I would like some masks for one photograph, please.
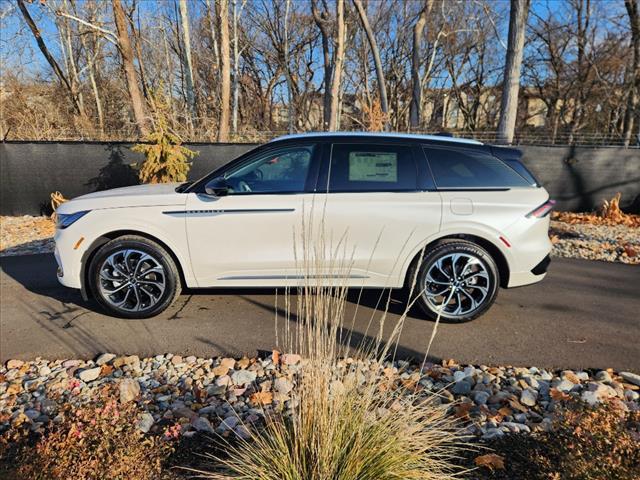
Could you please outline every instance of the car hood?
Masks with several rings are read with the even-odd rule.
[[[88,210],[112,208],[132,207],[182,205],[186,202],[186,195],[183,193],[177,193],[175,190],[181,183],[167,183],[165,184],[149,184],[118,188],[91,193],[77,197],[68,202],[63,203],[58,209],[59,214],[72,213],[81,210]]]

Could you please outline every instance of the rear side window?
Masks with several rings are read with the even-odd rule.
[[[464,148],[447,148],[425,147],[424,150],[430,165],[436,185],[439,189],[474,189],[524,187],[531,186],[529,182],[497,158],[486,153]]]
[[[417,171],[411,148],[407,146],[384,145],[344,144],[333,144],[328,175],[328,192],[388,191],[414,191],[417,187]]]

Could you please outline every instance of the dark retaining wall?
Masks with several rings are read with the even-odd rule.
[[[142,155],[131,152],[128,143],[38,142],[0,142],[0,215],[42,214],[50,212],[49,197],[51,192],[58,190],[69,198],[93,191],[135,184],[138,180],[130,165],[142,159]],[[605,148],[535,147],[522,147],[525,163],[558,202],[558,209],[577,211],[593,210],[606,198],[610,198],[617,192],[622,192],[623,205],[629,205],[636,199],[633,209],[637,211],[640,192],[640,149]],[[201,152],[194,160],[189,177],[194,180],[252,148],[253,144],[189,144],[189,148]]]

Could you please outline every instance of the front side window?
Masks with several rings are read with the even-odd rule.
[[[271,193],[298,193],[304,191],[313,153],[314,146],[301,146],[285,148],[263,153],[224,175],[225,180],[230,189],[230,194]]]
[[[417,172],[411,148],[406,146],[384,145],[342,144],[333,144],[328,175],[328,192],[386,191],[411,191],[417,189]]]
[[[523,187],[531,186],[529,182],[497,158],[486,153],[462,148],[448,148],[426,147],[424,150],[432,170],[436,186],[441,189],[481,189]]]

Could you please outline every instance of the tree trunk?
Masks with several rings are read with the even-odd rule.
[[[121,57],[122,67],[125,77],[134,115],[135,121],[140,135],[145,136],[149,134],[148,122],[145,113],[145,106],[143,97],[139,86],[134,64],[134,54],[132,48],[127,25],[126,15],[120,0],[112,0],[115,23],[117,29],[118,47]]]
[[[323,130],[327,130],[330,119],[331,101],[330,83],[332,76],[332,64],[329,43],[330,35],[330,29],[327,18],[326,12],[320,14],[317,8],[316,0],[312,0],[311,4],[313,17],[316,24],[320,30],[322,45],[324,69],[324,76],[323,80],[324,86],[323,109]]]
[[[230,76],[230,47],[228,17],[228,0],[219,0],[218,6],[219,30],[220,41],[219,42],[220,48],[221,68],[220,95],[221,101],[219,117],[219,126],[217,142],[227,142],[229,138],[230,100],[231,81]]]
[[[502,98],[498,131],[498,139],[500,143],[510,144],[513,140],[517,114],[521,64],[522,64],[525,32],[530,0],[511,0],[508,40],[508,44],[503,82]]]
[[[62,70],[50,52],[40,33],[39,29],[35,23],[24,3],[24,0],[17,0],[17,4],[23,16],[35,39],[41,52],[51,67],[54,73],[66,89],[68,92],[74,109],[79,116],[86,119],[85,113],[79,101],[79,99],[71,83]]]
[[[284,62],[283,69],[286,77],[288,101],[288,133],[292,134],[295,128],[296,114],[296,110],[294,102],[293,81],[289,67],[289,51],[288,28],[288,19],[290,8],[290,0],[286,0],[284,24],[284,53],[283,51]]]
[[[232,0],[233,18],[233,74],[232,97],[232,132],[237,134],[238,126],[239,92],[239,59],[238,36],[238,19],[239,15],[237,2],[239,0]]]
[[[421,111],[422,105],[422,85],[420,75],[421,51],[422,38],[428,15],[430,14],[433,4],[433,0],[426,0],[425,4],[413,29],[412,62],[412,97],[410,105],[410,125],[412,129],[416,129],[420,128],[422,119]]]
[[[182,31],[182,41],[184,48],[184,57],[183,55],[184,69],[186,74],[187,102],[191,111],[192,121],[196,122],[197,112],[197,108],[195,92],[195,87],[190,40],[190,32],[188,10],[186,0],[179,0],[179,8]]]
[[[629,146],[631,142],[631,138],[634,127],[634,118],[638,116],[638,99],[640,95],[640,9],[639,0],[625,0],[626,9],[629,17],[631,33],[631,38],[633,51],[631,88],[629,94],[627,107],[625,112],[623,136],[625,148]]]
[[[385,116],[385,130],[388,130],[389,122],[389,112],[386,88],[386,84],[378,46],[374,34],[368,21],[366,11],[361,0],[353,0],[357,10],[364,30],[367,36],[368,41],[374,60],[377,77],[381,108],[382,112]]]
[[[342,68],[344,63],[345,45],[345,33],[344,10],[344,0],[336,0],[337,14],[337,27],[336,48],[334,54],[334,58],[330,90],[330,102],[328,130],[334,132],[339,124],[339,114],[341,81]]]

